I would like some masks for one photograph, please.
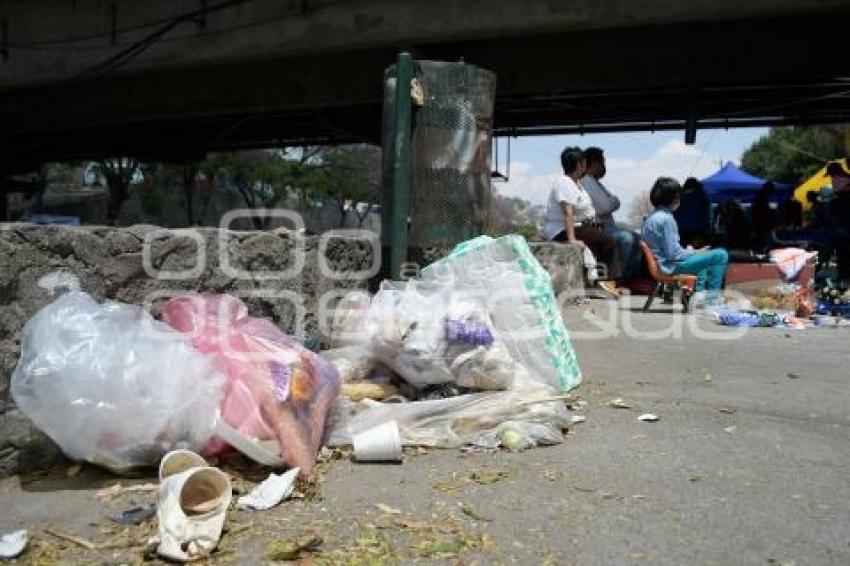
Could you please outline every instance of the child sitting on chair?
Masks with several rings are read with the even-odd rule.
[[[658,263],[659,269],[667,275],[688,274],[697,275],[695,292],[705,291],[707,302],[716,303],[719,298],[719,292],[722,288],[728,261],[728,253],[722,248],[711,249],[705,248],[698,250],[682,247],[679,240],[678,227],[672,213],[679,207],[682,189],[677,181],[671,178],[662,177],[657,179],[650,192],[650,200],[655,209],[644,221],[642,231],[642,238],[649,246]]]

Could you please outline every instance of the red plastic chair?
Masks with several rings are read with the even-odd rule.
[[[656,297],[662,295],[666,285],[681,287],[682,291],[682,303],[684,312],[688,313],[690,299],[693,294],[697,276],[689,274],[671,275],[667,275],[660,271],[656,260],[650,248],[645,242],[641,241],[640,246],[645,259],[650,276],[655,282],[655,286],[652,293],[649,296],[643,308],[643,311],[648,311]]]

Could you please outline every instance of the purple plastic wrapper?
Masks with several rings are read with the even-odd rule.
[[[470,319],[458,320],[448,318],[445,322],[445,336],[447,341],[464,343],[473,345],[490,346],[494,340],[490,329],[478,321]]]

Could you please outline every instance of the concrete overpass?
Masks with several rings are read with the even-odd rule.
[[[496,71],[499,77],[496,126],[500,133],[529,134],[675,128],[708,128],[767,124],[850,121],[850,42],[845,31],[850,25],[849,0],[533,0],[97,0],[0,0],[0,170],[23,171],[46,159],[86,158],[122,154],[166,160],[196,159],[207,150],[281,144],[379,140],[382,72],[400,48],[412,49],[418,57],[472,62]]]

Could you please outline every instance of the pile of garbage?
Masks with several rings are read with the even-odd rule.
[[[818,290],[817,297],[817,312],[822,315],[843,316],[850,316],[850,288],[838,282],[830,280],[826,280]]]
[[[816,293],[809,287],[804,287],[797,283],[784,283],[763,289],[751,298],[733,303],[729,302],[711,311],[718,323],[724,326],[801,329],[821,327],[841,327],[850,326],[850,291],[826,279],[817,289]]]
[[[559,396],[581,383],[581,373],[553,294],[548,273],[535,260],[522,237],[508,236],[497,239],[482,237],[461,244],[449,256],[425,268],[420,280],[385,282],[370,303],[361,296],[349,297],[338,311],[336,342],[343,347],[321,353],[340,369],[344,397],[335,415],[328,443],[335,445],[351,443],[355,436],[393,420],[399,427],[401,444],[449,447],[470,445],[487,448],[502,446],[517,450],[537,445],[559,443],[570,418]]]
[[[334,337],[338,347],[317,356],[266,319],[251,317],[244,302],[230,295],[196,294],[175,297],[160,306],[160,321],[140,307],[108,301],[101,304],[84,292],[72,289],[41,310],[24,326],[21,357],[11,380],[11,393],[18,406],[73,459],[90,462],[120,473],[157,462],[164,453],[185,448],[212,457],[232,447],[265,465],[295,467],[308,477],[325,438],[329,444],[352,444],[358,434],[377,428],[399,437],[399,444],[450,447],[468,445],[518,448],[559,442],[570,420],[559,396],[581,383],[581,373],[546,272],[536,261],[522,237],[508,236],[497,239],[482,237],[460,244],[449,256],[427,267],[419,280],[385,282],[374,298],[351,295],[339,307]]]
[[[421,279],[402,282],[385,281],[376,295],[351,294],[338,307],[334,330],[335,347],[317,355],[268,320],[250,316],[244,302],[230,295],[191,294],[170,299],[159,307],[160,321],[141,307],[109,301],[100,303],[75,286],[30,318],[22,334],[21,357],[11,379],[11,393],[19,408],[73,460],[89,462],[119,473],[160,464],[159,522],[161,555],[185,561],[210,553],[216,546],[230,501],[229,477],[204,459],[234,449],[265,466],[291,469],[282,476],[271,475],[243,505],[256,510],[272,506],[291,493],[296,476],[310,477],[322,445],[353,445],[356,459],[366,461],[402,460],[402,446],[507,448],[514,451],[561,442],[570,421],[563,395],[581,383],[582,376],[546,271],[539,265],[521,236],[482,237],[460,244],[449,256],[424,269]]]
[[[119,473],[156,464],[167,451],[183,448],[213,455],[221,453],[229,444],[268,465],[299,467],[304,475],[309,475],[321,444],[326,418],[339,393],[339,376],[334,366],[302,346],[269,321],[249,316],[245,305],[238,298],[226,295],[191,295],[170,300],[162,306],[162,323],[139,306],[107,301],[101,304],[84,292],[72,290],[37,312],[23,329],[21,358],[11,378],[11,393],[19,408],[44,432],[54,440],[69,458],[90,462]],[[270,451],[263,442],[274,444]]]

